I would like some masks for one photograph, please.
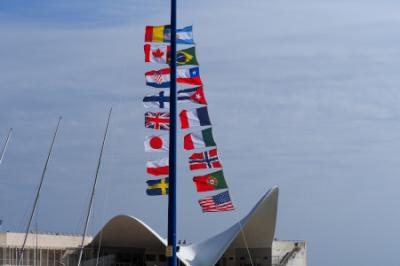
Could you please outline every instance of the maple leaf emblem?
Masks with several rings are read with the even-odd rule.
[[[162,58],[165,53],[162,51],[161,50],[159,47],[157,50],[152,52],[153,56],[156,58]]]

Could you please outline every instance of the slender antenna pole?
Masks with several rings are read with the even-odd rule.
[[[111,106],[109,113],[106,125],[106,127],[103,139],[99,157],[97,165],[95,177],[94,182],[92,187],[91,196],[88,208],[84,230],[82,237],[82,241],[80,247],[80,251],[79,255],[78,264],[76,265],[80,266],[81,264],[84,248],[85,239],[89,222],[93,204],[93,201],[95,193],[98,177],[100,167],[102,159],[102,156],[106,139],[107,137],[110,120],[112,112],[112,108]]]
[[[4,156],[4,155],[6,151],[8,145],[12,132],[12,130],[14,129],[10,128],[8,134],[4,145],[0,156],[0,166],[3,160]]]
[[[176,0],[171,0],[171,38],[170,83],[170,124],[169,147],[169,184],[168,207],[168,244],[166,252],[167,262],[167,266],[177,266],[176,243],[176,168],[176,153],[177,109],[177,103],[176,68],[177,68],[176,61],[176,49],[177,51],[176,42]]]
[[[38,225],[37,220],[36,218],[35,225],[35,237],[36,235],[35,242],[34,258],[34,266],[37,266],[37,257],[38,257],[37,255],[38,251],[37,253],[38,249]]]
[[[39,185],[34,202],[34,203],[30,216],[28,224],[26,228],[24,239],[20,252],[18,257],[17,266],[20,265],[21,261],[23,257],[23,254],[31,225],[33,217],[36,211],[39,197],[43,183],[44,179],[46,173],[49,160],[52,152],[56,137],[57,136],[62,116],[60,116],[58,120],[57,126],[55,131],[53,137],[51,144],[45,164],[42,173]]]

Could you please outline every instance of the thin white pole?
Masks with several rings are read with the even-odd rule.
[[[4,156],[5,153],[10,139],[12,132],[13,129],[11,127],[8,132],[8,133],[5,143],[4,143],[0,157],[0,164],[2,163]]]
[[[112,108],[111,106],[109,113],[106,125],[106,127],[103,139],[99,157],[97,165],[95,177],[94,182],[92,187],[91,196],[89,203],[84,230],[82,237],[82,241],[81,243],[79,256],[78,263],[77,265],[80,266],[81,264],[83,254],[84,246],[85,239],[88,227],[90,217],[92,209],[93,203],[98,177],[100,167],[102,159],[103,152],[108,131],[110,120],[112,112]]]
[[[26,228],[25,235],[21,249],[17,261],[17,266],[19,266],[23,257],[23,254],[27,240],[29,233],[29,229],[30,229],[33,218],[34,215],[37,208],[38,201],[41,190],[46,172],[47,170],[48,163],[52,152],[55,141],[59,128],[62,117],[60,116],[58,120],[57,126],[55,131],[53,137],[51,144],[45,164],[42,173],[39,185],[34,202],[34,203],[30,216],[27,227]]]

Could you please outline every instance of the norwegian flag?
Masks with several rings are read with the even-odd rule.
[[[201,207],[203,212],[213,212],[230,211],[234,210],[234,207],[230,198],[228,190],[217,195],[203,198],[198,201]]]
[[[169,130],[170,128],[170,114],[167,112],[156,112],[158,113],[150,112],[146,112],[145,115],[145,127],[148,128],[159,130]]]
[[[222,166],[219,160],[218,155],[217,149],[215,148],[216,149],[211,149],[211,150],[198,153],[193,153],[189,158],[189,164],[190,170],[208,169],[215,168],[222,168]]]

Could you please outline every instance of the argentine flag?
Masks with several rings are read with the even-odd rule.
[[[190,44],[188,45],[194,44],[192,26],[186,26],[188,27],[181,28],[177,28],[177,34],[176,38],[177,44]],[[166,42],[170,42],[171,38],[171,32],[170,28],[166,28],[165,31],[165,38]]]

